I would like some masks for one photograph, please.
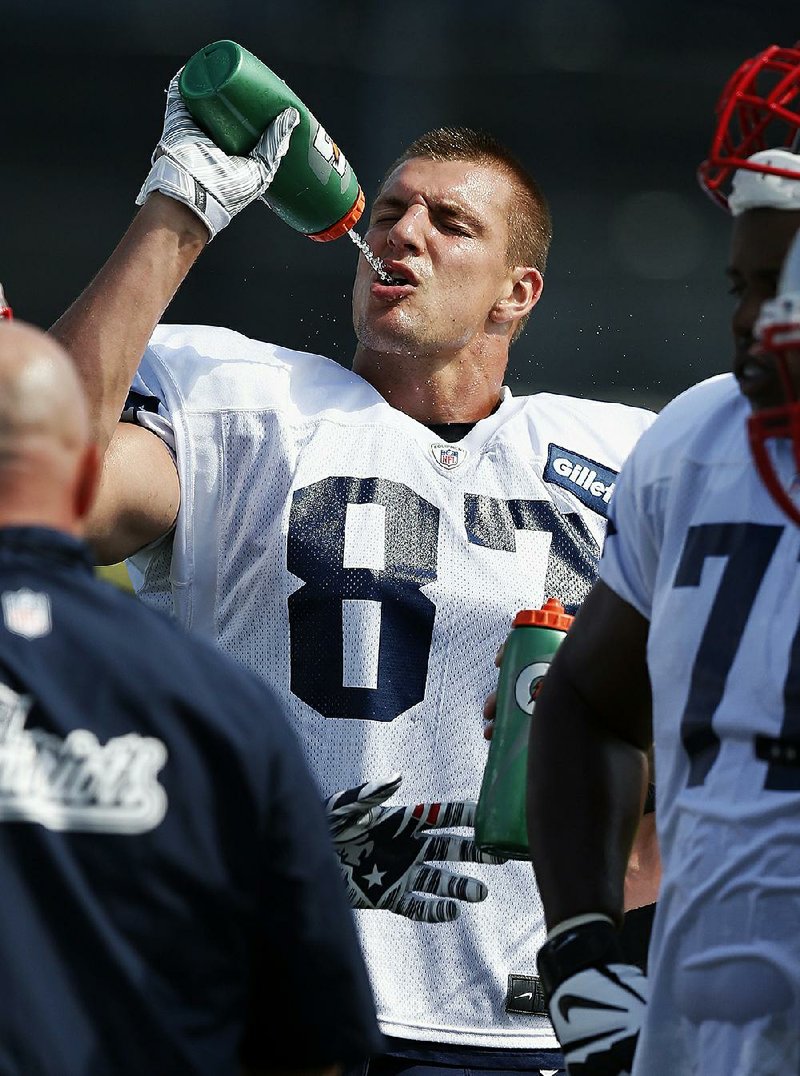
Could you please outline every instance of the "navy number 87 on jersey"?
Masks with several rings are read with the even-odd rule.
[[[287,544],[287,568],[304,583],[289,599],[292,692],[325,717],[391,721],[424,698],[436,610],[433,602],[421,589],[437,579],[440,510],[405,484],[383,479],[333,476],[294,491]],[[490,549],[513,553],[518,531],[541,531],[549,537],[544,590],[560,599],[569,611],[574,611],[589,591],[596,574],[600,548],[578,513],[560,513],[550,501],[501,498],[464,494],[464,542]],[[349,565],[346,554],[347,529],[353,506],[375,506],[381,510],[379,568]],[[347,642],[365,616],[377,620],[376,686],[370,687],[346,683]],[[508,609],[509,626],[515,609]]]

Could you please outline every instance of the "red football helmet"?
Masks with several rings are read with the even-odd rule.
[[[800,230],[793,241],[785,260],[776,297],[763,303],[754,330],[758,350],[774,354],[787,402],[783,405],[754,412],[748,419],[748,439],[758,471],[772,497],[793,522],[800,525],[800,512],[779,479],[767,446],[771,438],[789,438],[792,443],[797,473],[800,474],[800,404],[788,366],[790,349],[800,352]]]
[[[4,319],[11,320],[13,317],[12,309],[7,305],[3,291],[2,284],[0,284],[0,319]]]
[[[728,209],[727,185],[737,169],[768,173],[792,179],[800,179],[800,172],[768,164],[748,162],[747,158],[760,150],[781,148],[800,153],[800,41],[788,48],[773,45],[741,64],[728,81],[716,106],[717,122],[708,157],[698,168],[698,178],[703,189],[724,209]]]

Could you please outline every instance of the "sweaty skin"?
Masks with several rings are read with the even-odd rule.
[[[508,359],[508,348],[515,324],[537,303],[542,291],[542,276],[535,268],[509,265],[509,218],[513,187],[504,173],[494,166],[472,162],[411,159],[390,173],[372,208],[366,240],[399,282],[395,287],[382,284],[367,262],[360,258],[353,290],[353,324],[358,341],[352,367],[393,405],[423,423],[472,422],[489,415],[497,404]]]
[[[407,285],[384,287],[366,261],[360,257],[353,292],[353,312],[357,341],[353,367],[395,407],[424,423],[472,422],[489,415],[497,404],[514,329],[538,301],[542,288],[542,274],[534,268],[508,265],[508,204],[512,188],[503,171],[493,166],[413,158],[398,167],[387,180],[372,212],[367,241],[394,273],[406,275]],[[117,422],[129,387],[152,332],[209,238],[206,227],[186,206],[157,193],[149,196],[115,251],[85,291],[49,331],[72,353],[90,402],[95,436],[104,455],[103,477],[88,536],[100,564],[118,562],[164,534],[173,526],[181,499],[175,463],[163,443],[146,429]]]

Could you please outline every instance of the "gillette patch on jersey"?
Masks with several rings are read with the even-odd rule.
[[[548,452],[548,458],[543,477],[545,481],[561,487],[576,496],[585,506],[603,516],[607,516],[609,501],[614,488],[618,472],[581,455],[551,443]]]
[[[547,1016],[548,1012],[543,990],[539,978],[535,976],[509,974],[505,1008],[506,1012],[520,1014],[538,1016]]]

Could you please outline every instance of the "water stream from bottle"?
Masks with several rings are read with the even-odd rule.
[[[382,261],[372,250],[365,240],[356,232],[351,228],[347,233],[353,242],[358,248],[383,283],[389,285],[392,281],[392,277],[385,267]]]

